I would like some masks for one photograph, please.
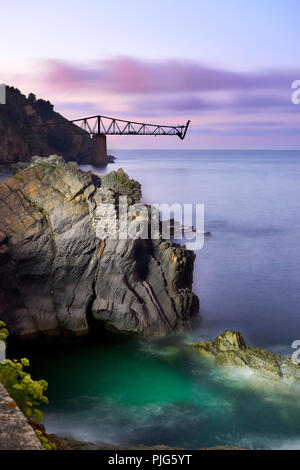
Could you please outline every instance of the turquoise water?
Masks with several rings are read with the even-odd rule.
[[[251,377],[238,374],[232,375],[208,366],[199,356],[187,350],[182,337],[171,340],[152,341],[134,340],[128,338],[88,338],[77,342],[72,345],[40,346],[37,351],[25,352],[31,357],[33,376],[46,378],[50,384],[48,395],[51,403],[43,409],[45,416],[44,422],[48,432],[55,432],[61,435],[70,435],[78,439],[126,445],[143,444],[148,445],[163,444],[188,448],[196,448],[224,444],[234,444],[249,448],[300,448],[299,425],[300,413],[299,388],[293,389],[287,394],[273,388],[252,389]]]
[[[34,376],[48,379],[50,404],[44,409],[46,430],[82,439],[123,444],[163,444],[193,448],[225,444],[233,444],[251,448],[300,448],[299,420],[300,416],[299,389],[293,389],[287,394],[272,388],[260,390],[252,388],[251,378],[237,374],[229,375],[210,367],[186,349],[185,344],[190,341],[211,338],[226,328],[240,329],[248,343],[263,346],[273,351],[291,355],[291,342],[300,338],[300,242],[300,152],[160,151],[114,151],[118,159],[116,163],[109,165],[107,171],[121,167],[142,184],[144,202],[150,203],[205,203],[205,230],[212,232],[212,237],[206,238],[204,248],[197,253],[194,277],[194,291],[200,296],[201,316],[193,330],[184,337],[153,341],[145,341],[120,337],[87,338],[72,344],[56,345],[45,344],[37,351],[21,351],[31,357]]]

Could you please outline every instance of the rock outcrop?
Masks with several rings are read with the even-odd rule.
[[[87,333],[93,320],[99,320],[108,328],[127,333],[141,335],[165,335],[188,326],[192,315],[198,311],[198,298],[192,291],[192,280],[194,253],[166,240],[134,239],[98,239],[95,230],[95,212],[107,202],[117,207],[119,196],[126,196],[129,205],[139,201],[141,197],[140,184],[132,180],[121,170],[104,175],[80,171],[76,163],[67,163],[60,157],[52,156],[48,158],[35,157],[30,165],[5,181],[0,182],[0,316],[13,335],[56,334],[73,333],[78,335]]]
[[[37,436],[32,428],[28,423],[27,420],[16,404],[11,398],[1,383],[0,384],[0,450],[44,450]]]
[[[66,161],[74,160],[80,163],[90,163],[92,154],[91,149],[92,144],[91,139],[88,133],[71,123],[61,115],[53,110],[53,106],[50,102],[40,99],[36,99],[35,95],[31,94],[27,97],[21,93],[18,89],[6,86],[6,104],[0,104],[0,163],[12,163],[20,161],[30,161],[32,155],[36,155],[47,156],[51,154],[58,153],[63,156]],[[50,122],[56,125],[48,129],[44,128],[39,129],[35,126],[43,125]]]
[[[203,356],[214,361],[217,365],[224,366],[241,367],[248,370],[263,378],[284,382],[287,381],[296,383],[300,383],[300,368],[298,364],[294,363],[291,358],[286,358],[278,354],[273,353],[261,348],[253,346],[247,346],[240,332],[227,330],[222,334],[218,335],[214,341],[208,341],[191,344],[192,349]]]

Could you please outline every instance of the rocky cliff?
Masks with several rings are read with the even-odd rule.
[[[29,161],[32,155],[36,155],[47,156],[51,154],[58,153],[64,157],[67,161],[73,160],[83,163],[88,163],[91,158],[91,139],[87,133],[70,123],[62,116],[58,113],[54,111],[53,106],[49,101],[38,99],[32,94],[27,97],[18,90],[12,87],[6,87],[6,104],[0,104],[0,163],[11,163],[19,161]],[[44,128],[38,131],[35,126],[48,123],[51,122],[57,125],[46,132]]]
[[[127,196],[128,205],[139,201],[141,197],[140,184],[132,180],[121,170],[104,175],[80,171],[76,163],[65,163],[61,157],[52,156],[48,158],[34,158],[32,164],[0,184],[0,318],[5,321],[11,333],[17,335],[31,335],[39,332],[61,334],[65,333],[84,334],[89,330],[90,320],[98,320],[109,328],[128,333],[143,335],[164,335],[188,327],[191,316],[198,311],[198,299],[192,292],[192,280],[194,253],[167,240],[131,239],[97,239],[95,231],[95,212],[104,203],[111,203],[117,206],[119,195]]]

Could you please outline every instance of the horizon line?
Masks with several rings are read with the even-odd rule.
[[[184,148],[180,149],[176,148],[115,148],[113,149],[108,149],[108,152],[111,151],[127,150],[144,151],[146,150],[149,151],[153,150],[158,151],[164,150],[183,151],[218,151],[291,151],[295,152],[296,151],[300,151],[300,148],[291,149],[287,148],[278,149],[270,148]]]

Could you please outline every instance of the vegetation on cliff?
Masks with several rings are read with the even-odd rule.
[[[19,161],[29,161],[33,155],[47,156],[54,153],[58,153],[64,157],[67,161],[72,160],[76,160],[77,162],[88,163],[90,158],[91,140],[88,134],[71,123],[61,115],[54,111],[53,105],[48,101],[41,99],[37,99],[35,95],[31,92],[27,97],[16,88],[7,86],[6,89],[6,104],[0,104],[0,163],[11,163]],[[47,123],[64,124],[37,132],[34,126]]]
[[[2,341],[6,343],[7,338],[9,334],[9,333],[6,327],[5,328],[5,323],[1,321],[0,322],[0,341]]]
[[[11,397],[16,403],[25,416],[32,419],[36,422],[40,422],[43,418],[43,414],[37,407],[43,404],[47,404],[48,400],[44,393],[48,387],[46,380],[33,380],[28,372],[23,371],[24,367],[29,367],[29,360],[23,357],[20,361],[7,359],[4,364],[0,364],[0,381],[4,386]],[[8,331],[5,327],[4,323],[0,321],[0,337],[5,342],[8,336]]]

